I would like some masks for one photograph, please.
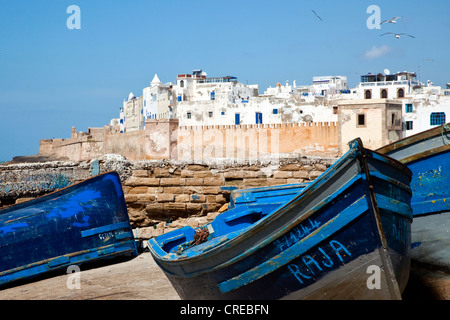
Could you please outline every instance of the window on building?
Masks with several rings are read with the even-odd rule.
[[[262,113],[260,112],[256,112],[256,124],[262,124]]]
[[[225,111],[221,111],[221,115],[225,115]]]
[[[357,117],[357,126],[364,126],[366,125],[365,120],[365,114],[358,114]]]
[[[178,95],[177,100],[178,101],[182,101],[182,99],[181,95]]]
[[[383,99],[387,99],[388,97],[388,93],[386,89],[382,89],[381,92],[381,98]]]
[[[403,98],[405,93],[404,94],[404,89],[400,88],[399,90],[398,88],[397,94],[397,98]]]
[[[239,113],[235,113],[235,125],[240,125],[240,115]]]
[[[337,106],[333,106],[333,114],[338,114],[338,107]]]
[[[370,99],[372,98],[372,94],[371,90],[365,90],[365,99]]]
[[[213,112],[209,111],[211,112],[208,112],[208,117],[211,118],[213,117]]]
[[[408,130],[413,130],[413,121],[406,121],[405,129]]]
[[[278,114],[278,109],[273,109],[273,114]]]
[[[184,80],[181,80],[180,83],[180,87],[183,88],[184,86]]]
[[[213,90],[210,94],[210,100],[215,100],[215,93]]]
[[[191,119],[191,112],[187,112],[187,119]]]
[[[430,118],[430,125],[441,125],[445,124],[446,120],[446,116],[444,112],[433,112],[435,113],[431,113]]]
[[[413,104],[406,104],[405,107],[405,112],[408,113],[412,113],[413,111]]]

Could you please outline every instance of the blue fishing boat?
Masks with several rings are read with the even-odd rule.
[[[0,210],[0,286],[21,279],[27,279],[54,270],[65,268],[71,265],[78,265],[96,260],[114,257],[121,255],[137,255],[137,250],[130,223],[119,176],[116,172],[109,172],[91,178],[38,198]]]
[[[410,229],[412,218],[410,203],[411,191],[409,186],[411,178],[411,171],[397,161],[364,148],[360,139],[350,142],[350,150],[312,183],[306,185],[290,200],[283,203],[276,201],[257,201],[243,205],[233,205],[231,209],[219,215],[214,221],[200,228],[185,227],[149,240],[150,251],[155,260],[165,273],[181,298],[186,299],[399,299],[408,279],[410,266]]]
[[[448,123],[414,135],[385,146],[377,151],[398,160],[406,165],[413,172],[411,187],[413,193],[411,204],[413,211],[414,222],[412,226],[412,246],[411,257],[414,261],[441,268],[450,268],[450,157],[450,123]]]

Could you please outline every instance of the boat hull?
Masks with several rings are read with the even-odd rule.
[[[129,220],[119,177],[116,172],[108,172],[36,199],[0,210],[0,286],[21,279],[27,279],[51,271],[66,268],[71,265],[78,265],[92,261],[124,255],[137,255],[137,250]]]
[[[173,250],[188,237],[189,227],[149,240],[150,250],[156,261],[164,271],[181,298],[186,299],[400,299],[409,273],[409,268],[411,209],[409,203],[411,195],[407,186],[410,181],[410,172],[398,163],[354,146],[352,150],[292,200],[277,207],[277,202],[260,203],[239,206],[222,214],[208,227],[213,232],[221,228],[222,235],[185,251],[177,252]],[[376,273],[378,289],[369,284],[370,272]],[[256,222],[250,220],[258,214],[267,215]],[[384,186],[376,199],[374,191],[380,186]],[[377,177],[368,175],[371,170],[380,172]],[[386,233],[383,225],[389,226]],[[387,171],[392,177],[385,177]],[[245,226],[240,230],[238,224]]]
[[[411,184],[413,195],[411,201],[414,220],[411,233],[412,241],[411,259],[415,262],[441,268],[450,268],[450,255],[448,251],[450,244],[449,234],[450,230],[450,149],[450,130],[448,125],[443,125],[396,142],[377,150],[404,163],[413,173]]]

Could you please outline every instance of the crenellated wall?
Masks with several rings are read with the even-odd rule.
[[[338,128],[336,122],[326,123],[300,123],[261,125],[198,126],[194,127],[178,126],[178,121],[173,119],[164,119],[160,120],[147,120],[145,129],[126,133],[119,133],[110,126],[103,128],[90,128],[87,134],[72,134],[72,138],[64,139],[41,140],[39,155],[61,158],[72,161],[82,161],[92,159],[107,154],[120,154],[131,160],[168,159],[184,161],[197,161],[229,159],[240,162],[248,160],[257,160],[267,158],[280,158],[315,155],[314,156],[334,157],[338,156]]]

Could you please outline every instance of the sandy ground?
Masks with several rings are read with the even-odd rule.
[[[149,252],[144,252],[133,258],[118,258],[114,260],[89,265],[81,266],[79,277],[79,290],[70,280],[74,279],[73,274],[67,274],[65,270],[48,274],[39,278],[15,284],[0,290],[0,300],[181,300],[165,275],[157,265]],[[450,275],[446,273],[425,271],[413,268],[408,285],[403,295],[404,300],[450,300]]]
[[[0,300],[123,300],[176,300],[180,299],[170,282],[162,271],[157,265],[149,252],[145,252],[133,258],[124,258],[110,262],[106,264],[89,266],[88,270],[84,270],[82,265],[79,275],[79,289],[76,289],[76,282],[71,282],[75,274],[68,274],[64,271],[31,281],[6,288],[0,291]],[[72,289],[69,289],[67,284],[68,280]]]

